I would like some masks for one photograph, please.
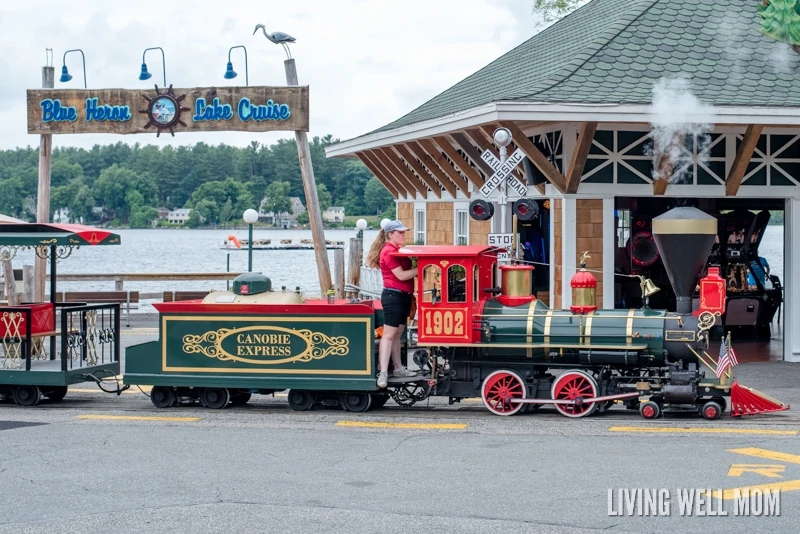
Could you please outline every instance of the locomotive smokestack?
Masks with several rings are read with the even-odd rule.
[[[717,231],[717,219],[694,207],[677,207],[653,219],[652,224],[652,232],[670,281],[677,298],[677,313],[692,313],[692,298],[697,282],[711,250]]]

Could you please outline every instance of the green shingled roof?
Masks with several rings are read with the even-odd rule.
[[[763,35],[757,0],[594,0],[401,118],[377,130],[384,131],[460,112],[488,103],[502,101],[559,103],[651,104],[653,86],[661,78],[688,77],[693,94],[704,103],[722,106],[800,106],[800,57],[787,46]]]

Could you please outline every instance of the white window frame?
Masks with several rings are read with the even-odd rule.
[[[455,223],[454,228],[454,245],[469,245],[470,236],[469,232],[470,218],[468,212],[468,206],[454,205],[454,219]],[[464,226],[463,228],[459,228],[460,218],[463,218]],[[459,238],[463,238],[463,242],[459,242]],[[460,230],[464,230],[461,233]]]
[[[424,244],[426,244],[426,212],[424,204],[420,207],[415,204],[414,219],[414,239],[413,244],[419,244],[420,240]]]

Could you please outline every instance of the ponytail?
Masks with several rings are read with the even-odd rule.
[[[384,230],[381,229],[367,254],[365,260],[365,266],[376,269],[380,268],[380,254],[382,249],[386,242],[386,236]]]

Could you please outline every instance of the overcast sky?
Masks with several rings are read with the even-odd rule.
[[[80,47],[85,53],[88,88],[152,89],[154,81],[162,85],[161,53],[148,51],[146,60],[153,77],[147,81],[138,80],[144,48],[159,46],[165,50],[167,82],[178,88],[244,85],[245,66],[242,49],[233,50],[232,60],[239,77],[231,81],[223,78],[230,46],[247,46],[250,85],[285,85],[282,47],[272,44],[260,33],[253,35],[255,24],[264,23],[270,32],[283,31],[297,38],[291,52],[296,61],[300,85],[310,85],[311,136],[330,134],[342,140],[355,137],[393,121],[454,84],[533,35],[538,19],[532,12],[533,0],[315,0],[275,1],[75,0],[2,0],[0,10],[0,149],[39,145],[39,136],[27,134],[26,89],[41,87],[41,68],[46,62],[45,48],[53,48],[56,88],[82,88],[83,80],[80,53],[70,53],[65,61],[73,78],[68,84],[59,82],[64,51]],[[190,145],[200,141],[245,146],[253,140],[269,144],[281,137],[291,137],[291,132],[265,133],[224,132],[220,133],[178,133],[173,137],[151,133],[126,136],[85,134],[54,136],[54,146],[90,147],[96,144],[126,143]]]

